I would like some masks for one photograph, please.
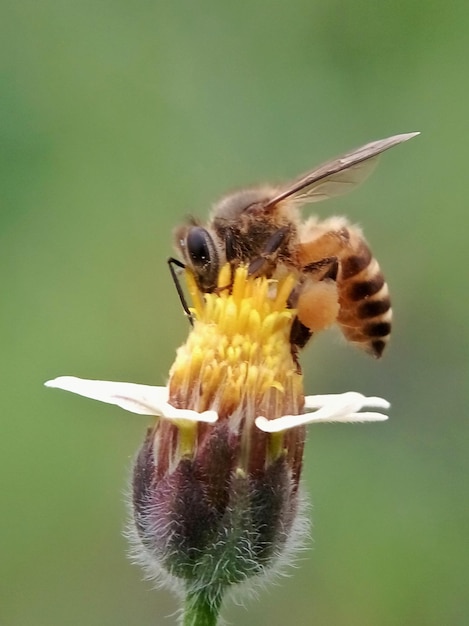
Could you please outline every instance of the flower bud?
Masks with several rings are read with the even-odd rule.
[[[258,415],[270,419],[301,412],[304,404],[302,377],[290,346],[289,337],[295,312],[286,306],[294,281],[288,276],[278,283],[264,278],[248,278],[246,268],[240,268],[236,271],[232,290],[220,289],[218,293],[200,295],[189,273],[187,278],[194,301],[194,327],[186,343],[179,350],[170,374],[169,403],[175,407],[199,412],[216,411],[219,417],[216,423],[159,420],[148,432],[136,460],[133,477],[133,542],[138,560],[146,565],[149,573],[178,584],[187,593],[206,588],[213,599],[222,595],[228,587],[274,570],[292,554],[307,526],[301,515],[302,499],[298,492],[305,435],[305,426],[274,433],[265,432],[255,425]],[[220,287],[229,283],[228,268],[219,276]]]

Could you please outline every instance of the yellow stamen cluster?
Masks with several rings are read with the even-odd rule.
[[[201,294],[191,272],[186,272],[188,288],[193,304],[194,326],[185,344],[178,350],[176,360],[170,372],[170,401],[174,406],[202,411],[210,409],[216,410],[221,418],[237,416],[251,421],[260,414],[272,419],[287,413],[296,413],[303,408],[302,375],[292,355],[289,337],[296,311],[287,307],[287,300],[295,284],[295,278],[289,274],[278,280],[249,277],[246,266],[239,267],[233,272],[227,264],[221,271],[218,280],[218,289],[213,293]]]

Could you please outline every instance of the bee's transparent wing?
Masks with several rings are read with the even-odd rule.
[[[394,136],[369,143],[342,156],[329,161],[281,188],[274,198],[269,201],[265,208],[272,207],[280,201],[293,196],[299,203],[316,202],[330,197],[337,196],[347,193],[366,179],[375,166],[379,155],[386,150],[419,135],[418,131]]]

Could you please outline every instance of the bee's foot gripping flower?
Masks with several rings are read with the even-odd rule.
[[[385,409],[390,406],[382,398],[367,398],[355,392],[336,395],[304,397],[302,376],[289,340],[295,312],[286,304],[296,281],[289,275],[278,281],[248,277],[246,267],[237,268],[231,290],[224,287],[232,282],[228,266],[219,275],[219,291],[201,296],[189,272],[186,277],[193,302],[194,326],[185,344],[178,350],[167,388],[60,377],[45,384],[116,405],[135,413],[158,416],[156,423],[148,429],[146,438],[136,460],[133,477],[132,522],[131,532],[135,555],[151,575],[179,590],[190,603],[197,599],[196,604],[217,612],[226,589],[249,579],[273,572],[286,562],[301,543],[308,526],[301,512],[303,501],[299,489],[306,424],[311,422],[340,421],[382,421],[386,416],[376,412],[360,412],[363,407]]]

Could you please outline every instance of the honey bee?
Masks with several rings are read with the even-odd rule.
[[[181,253],[184,262],[171,258],[169,264],[180,298],[187,315],[191,318],[174,266],[191,269],[201,292],[214,292],[217,288],[217,279],[221,266],[228,262],[233,268],[242,263],[248,265],[248,274],[254,276],[279,277],[286,272],[295,272],[297,283],[290,297],[289,305],[297,311],[290,338],[293,352],[303,348],[314,333],[337,323],[346,339],[379,359],[391,334],[392,311],[388,287],[379,266],[358,226],[351,224],[344,217],[333,217],[321,220],[314,216],[303,221],[299,210],[303,205],[347,193],[369,175],[381,153],[419,134],[407,133],[372,142],[329,161],[283,186],[261,186],[238,191],[224,197],[214,206],[206,226],[191,218],[174,232],[176,249]]]

